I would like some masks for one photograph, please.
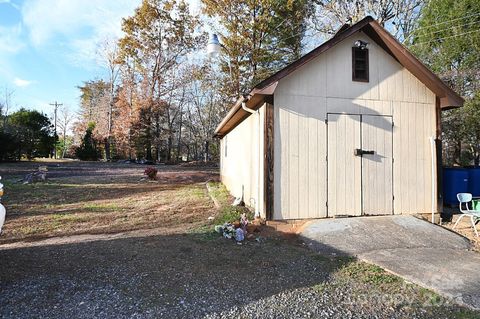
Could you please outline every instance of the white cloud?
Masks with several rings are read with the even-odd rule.
[[[66,49],[66,58],[71,64],[88,68],[95,62],[95,51],[99,42],[107,38],[117,38],[122,35],[121,26],[122,18],[130,16],[134,13],[134,9],[139,5],[141,0],[108,0],[98,1],[72,0],[26,0],[22,7],[23,22],[27,30],[31,42],[36,48],[55,44],[60,51]]]
[[[14,3],[10,0],[0,0],[0,4],[5,3],[3,4],[8,4],[15,8],[15,9],[20,10],[20,7],[16,4]]]
[[[16,77],[13,81],[14,84],[19,87],[26,87],[32,84],[34,82],[27,80],[26,80]]]
[[[134,9],[139,4],[140,0],[106,0],[99,2],[91,2],[83,0],[26,0],[22,8],[23,22],[29,31],[30,39],[34,45],[39,46],[57,35],[62,35],[68,37],[77,37],[79,34],[89,38],[108,35],[117,36],[121,35],[121,18],[131,15]]]
[[[21,23],[16,25],[10,26],[4,27],[6,26],[0,26],[0,53],[16,53],[24,47],[24,43],[20,40],[22,29]]]
[[[118,38],[122,36],[121,23],[123,18],[133,15],[135,9],[141,4],[141,0],[104,0],[100,1],[70,0],[25,0],[21,10],[24,25],[31,43],[36,48],[54,45],[60,50],[66,50],[66,58],[71,64],[88,69],[95,68],[97,60],[96,53],[99,43],[110,38]],[[194,13],[200,13],[200,0],[188,0]]]

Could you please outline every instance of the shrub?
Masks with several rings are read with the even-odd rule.
[[[89,123],[82,141],[81,145],[77,148],[75,152],[77,157],[81,160],[90,161],[96,161],[100,157],[100,153],[97,147],[97,143],[93,136],[93,131],[95,127],[95,123]]]
[[[149,167],[145,169],[144,174],[145,175],[151,180],[156,180],[156,177],[158,172],[156,168],[152,167]]]

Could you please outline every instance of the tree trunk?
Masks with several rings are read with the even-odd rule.
[[[177,148],[177,161],[181,161],[181,149],[182,131],[182,113],[180,109],[180,115],[179,128],[179,132]]]
[[[204,162],[208,162],[209,158],[209,141],[207,141],[209,140],[205,141],[204,146],[205,144],[204,157]]]
[[[454,153],[454,155],[453,162],[459,165],[461,165],[461,141],[458,141],[455,146]]]
[[[148,160],[152,160],[152,141],[151,122],[151,118],[149,114],[148,118],[148,122],[146,126],[146,159]]]
[[[152,148],[150,140],[148,140],[146,144],[146,159],[148,160],[152,160]]]
[[[169,134],[167,146],[167,162],[171,162],[171,153],[172,149],[173,141],[172,133],[170,132]]]
[[[106,137],[104,141],[105,149],[105,157],[106,161],[110,161],[110,142],[108,136],[107,139]]]
[[[64,157],[65,159],[66,151],[66,129],[67,125],[64,125],[63,134],[64,139],[63,144],[62,160]]]

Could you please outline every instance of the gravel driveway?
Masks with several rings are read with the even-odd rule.
[[[373,283],[356,279],[364,267],[353,260],[330,259],[316,255],[299,242],[280,238],[269,238],[259,243],[254,241],[240,246],[226,239],[190,234],[170,234],[62,244],[0,249],[0,317],[7,318],[256,318],[452,318],[458,315],[473,315],[466,310],[453,305],[427,305],[420,300],[426,292],[414,285]],[[397,300],[399,295],[408,296],[411,300]],[[351,271],[342,275],[342,270],[349,267]]]

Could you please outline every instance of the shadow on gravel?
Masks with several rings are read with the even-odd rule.
[[[289,244],[282,240],[270,239],[265,242],[250,242],[241,246],[223,238],[209,239],[199,235],[166,235],[47,246],[0,250],[0,294],[1,298],[0,317],[99,318],[164,317],[168,318],[185,317],[196,318],[238,306],[295,288],[310,286],[324,282],[339,264],[310,252],[305,248]]]
[[[309,250],[296,239],[272,238],[259,242],[254,241],[239,245],[230,240],[207,234],[175,234],[103,240],[57,245],[4,249],[0,249],[0,317],[5,318],[229,318],[233,317],[258,318],[295,318],[299,317],[342,318],[478,318],[478,313],[468,311],[455,305],[430,303],[433,295],[415,286],[401,283],[389,275],[348,258],[327,258]]]

